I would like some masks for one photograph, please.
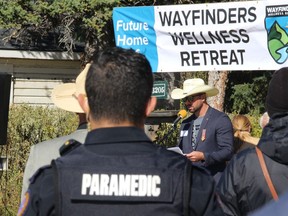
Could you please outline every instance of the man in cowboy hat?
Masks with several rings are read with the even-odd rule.
[[[83,143],[87,134],[87,125],[86,116],[84,112],[78,103],[77,96],[75,96],[82,92],[80,90],[77,94],[76,83],[65,83],[57,86],[52,90],[51,95],[51,99],[54,104],[59,108],[67,111],[72,112],[77,114],[79,120],[77,130],[68,135],[59,137],[49,140],[41,142],[31,146],[29,157],[26,164],[24,173],[22,189],[21,196],[21,200],[23,199],[29,185],[29,178],[41,167],[50,164],[51,160],[56,158],[60,156],[59,148],[67,141],[73,139],[77,140],[78,142]],[[86,73],[91,65],[87,64],[84,70],[80,74]],[[77,79],[81,78],[79,74]]]
[[[191,79],[185,80],[183,84],[183,89],[177,88],[172,91],[171,96],[174,99],[181,99],[185,105],[186,108],[192,115],[183,121],[180,128],[180,133],[179,146],[187,157],[196,165],[198,165],[207,169],[217,182],[226,166],[226,162],[230,160],[233,154],[233,128],[230,119],[226,114],[215,109],[209,106],[206,101],[207,97],[218,95],[218,90],[215,88],[205,84],[203,80],[199,78]]]

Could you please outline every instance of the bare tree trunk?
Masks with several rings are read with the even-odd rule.
[[[226,88],[226,84],[228,80],[228,71],[209,71],[208,84],[208,85],[216,87],[219,91],[219,94],[213,97],[209,98],[208,99],[208,103],[214,108],[218,110],[223,111],[224,105],[225,92]]]

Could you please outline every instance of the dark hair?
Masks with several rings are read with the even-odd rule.
[[[96,120],[105,119],[113,123],[120,123],[124,121],[128,121],[136,125],[142,124],[145,117],[145,110],[147,103],[151,97],[153,85],[153,76],[150,64],[144,55],[138,53],[131,49],[125,49],[118,47],[112,47],[99,52],[92,60],[92,64],[88,72],[85,86],[89,105],[92,117]]]

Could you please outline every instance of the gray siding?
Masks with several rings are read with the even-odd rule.
[[[31,105],[53,105],[50,96],[52,89],[57,85],[67,82],[74,82],[76,77],[80,72],[80,60],[50,60],[28,59],[6,59],[0,58],[0,73],[8,73],[12,75],[12,79],[10,97],[10,104],[21,104],[25,103]]]

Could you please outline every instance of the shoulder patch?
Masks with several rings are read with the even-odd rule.
[[[66,155],[68,153],[81,145],[83,144],[77,141],[78,140],[71,139],[69,140],[68,140],[60,147],[59,152],[61,156]]]
[[[24,215],[25,212],[29,203],[30,197],[29,189],[25,194],[25,195],[19,207],[18,211],[17,216],[21,216]]]

